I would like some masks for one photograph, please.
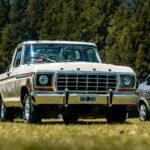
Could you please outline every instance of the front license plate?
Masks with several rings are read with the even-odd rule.
[[[96,102],[96,97],[80,97],[80,101],[83,102]]]

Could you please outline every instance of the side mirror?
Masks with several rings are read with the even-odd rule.
[[[8,65],[5,71],[5,72],[9,72],[10,68],[10,65]]]

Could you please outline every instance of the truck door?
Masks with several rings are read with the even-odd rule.
[[[7,77],[8,79],[7,73],[4,73],[3,76],[3,78],[0,82],[1,82],[0,89],[1,95],[4,102],[8,101],[7,100],[7,96],[8,94],[6,86],[7,82]]]
[[[22,51],[22,47],[18,47],[20,48],[17,48],[14,58],[14,60],[13,60],[11,68],[9,74],[9,78],[8,78],[6,86],[7,86],[7,90],[8,94],[7,101],[9,101],[9,104],[12,105],[17,101],[17,94],[15,90],[16,90],[16,83],[15,85],[16,79],[17,71],[21,63],[21,57]]]

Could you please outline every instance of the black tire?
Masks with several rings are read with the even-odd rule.
[[[11,121],[12,123],[15,117],[14,110],[13,108],[9,108],[5,106],[3,102],[1,102],[0,107],[0,121],[2,122],[7,121]]]
[[[108,107],[106,111],[106,118],[108,123],[122,123],[126,121],[127,115],[127,106],[117,105],[119,106],[116,106]]]
[[[67,124],[76,123],[78,120],[78,114],[63,114],[63,119],[66,125]]]
[[[31,96],[30,96],[27,94],[26,93],[24,97],[23,112],[23,118],[25,123],[40,123],[41,121],[41,116],[40,111],[38,106],[36,106],[32,103],[32,99]]]
[[[144,103],[140,103],[139,108],[139,118],[141,121],[145,121],[150,120],[150,115],[147,107]]]

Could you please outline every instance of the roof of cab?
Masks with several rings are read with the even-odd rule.
[[[19,44],[19,45],[26,44],[71,44],[76,45],[74,44],[83,45],[87,45],[96,46],[96,44],[95,43],[87,42],[73,41],[57,41],[43,40],[38,40],[36,41],[25,41]]]

